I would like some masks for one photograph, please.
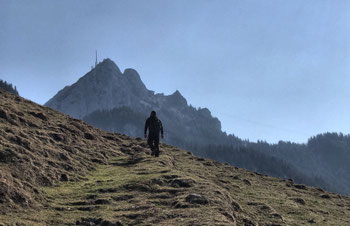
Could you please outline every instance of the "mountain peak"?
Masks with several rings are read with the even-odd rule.
[[[174,93],[168,96],[168,99],[172,105],[173,104],[183,106],[187,106],[187,101],[177,89]]]
[[[102,62],[98,63],[95,68],[98,71],[115,72],[118,74],[121,74],[121,72],[119,68],[115,62],[108,58],[105,58]]]
[[[106,65],[111,64],[116,66],[115,62],[109,58],[105,58],[104,60],[103,58],[103,61],[98,63],[97,65]]]
[[[127,79],[133,81],[141,81],[141,80],[140,76],[136,70],[131,68],[127,68],[126,70],[125,68],[123,75],[126,76]]]
[[[136,70],[131,68],[126,68],[128,69],[125,69],[123,74],[127,80],[130,84],[134,93],[140,95],[145,94],[145,91],[147,91],[147,89],[143,82],[142,81],[140,77],[140,76]]]
[[[122,73],[117,65],[111,59],[107,58],[96,65],[96,67],[79,79],[76,83],[61,90],[52,98],[48,101],[45,105],[70,115],[76,118],[82,118],[90,113],[100,109],[109,109],[120,106],[134,106],[139,104],[140,97],[146,98],[149,94],[149,92],[145,86],[136,70],[128,68]]]
[[[179,90],[176,90],[172,95],[183,97],[181,93],[180,94]]]

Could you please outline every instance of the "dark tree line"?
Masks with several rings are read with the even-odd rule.
[[[8,83],[7,82],[0,79],[0,88],[11,93],[16,94],[14,95],[19,95],[18,91],[17,90],[16,85],[14,88],[12,84]]]
[[[224,162],[264,174],[285,179],[290,178],[299,183],[320,187],[326,190],[338,193],[350,195],[350,135],[345,135],[341,133],[323,133],[310,138],[306,144],[298,144],[290,142],[280,142],[276,144],[269,144],[265,142],[248,142],[243,145],[234,147],[225,145],[211,145],[199,148],[204,151],[196,150],[197,153],[209,158]]]

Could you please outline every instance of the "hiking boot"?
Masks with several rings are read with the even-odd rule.
[[[155,153],[155,157],[159,157],[159,150],[156,150]]]

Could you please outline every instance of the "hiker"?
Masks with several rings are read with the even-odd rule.
[[[144,137],[147,138],[147,129],[149,130],[148,137],[148,144],[150,147],[152,151],[151,155],[153,156],[153,155],[157,157],[159,156],[159,136],[161,132],[161,136],[162,140],[164,138],[163,133],[163,127],[161,121],[157,118],[156,113],[155,111],[152,111],[150,116],[146,121],[144,131]]]

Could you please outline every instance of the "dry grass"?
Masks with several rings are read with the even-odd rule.
[[[264,225],[350,225],[350,198],[326,192],[319,189],[295,184],[291,181],[287,181],[262,175],[209,160],[198,158],[185,151],[163,144],[161,146],[162,153],[159,158],[151,157],[143,139],[132,139],[122,135],[108,133],[94,128],[80,121],[72,119],[60,113],[6,93],[0,91],[0,126],[1,130],[0,163],[0,223],[12,225],[72,225],[90,218],[90,222],[102,218],[105,224],[109,223],[127,225]]]

